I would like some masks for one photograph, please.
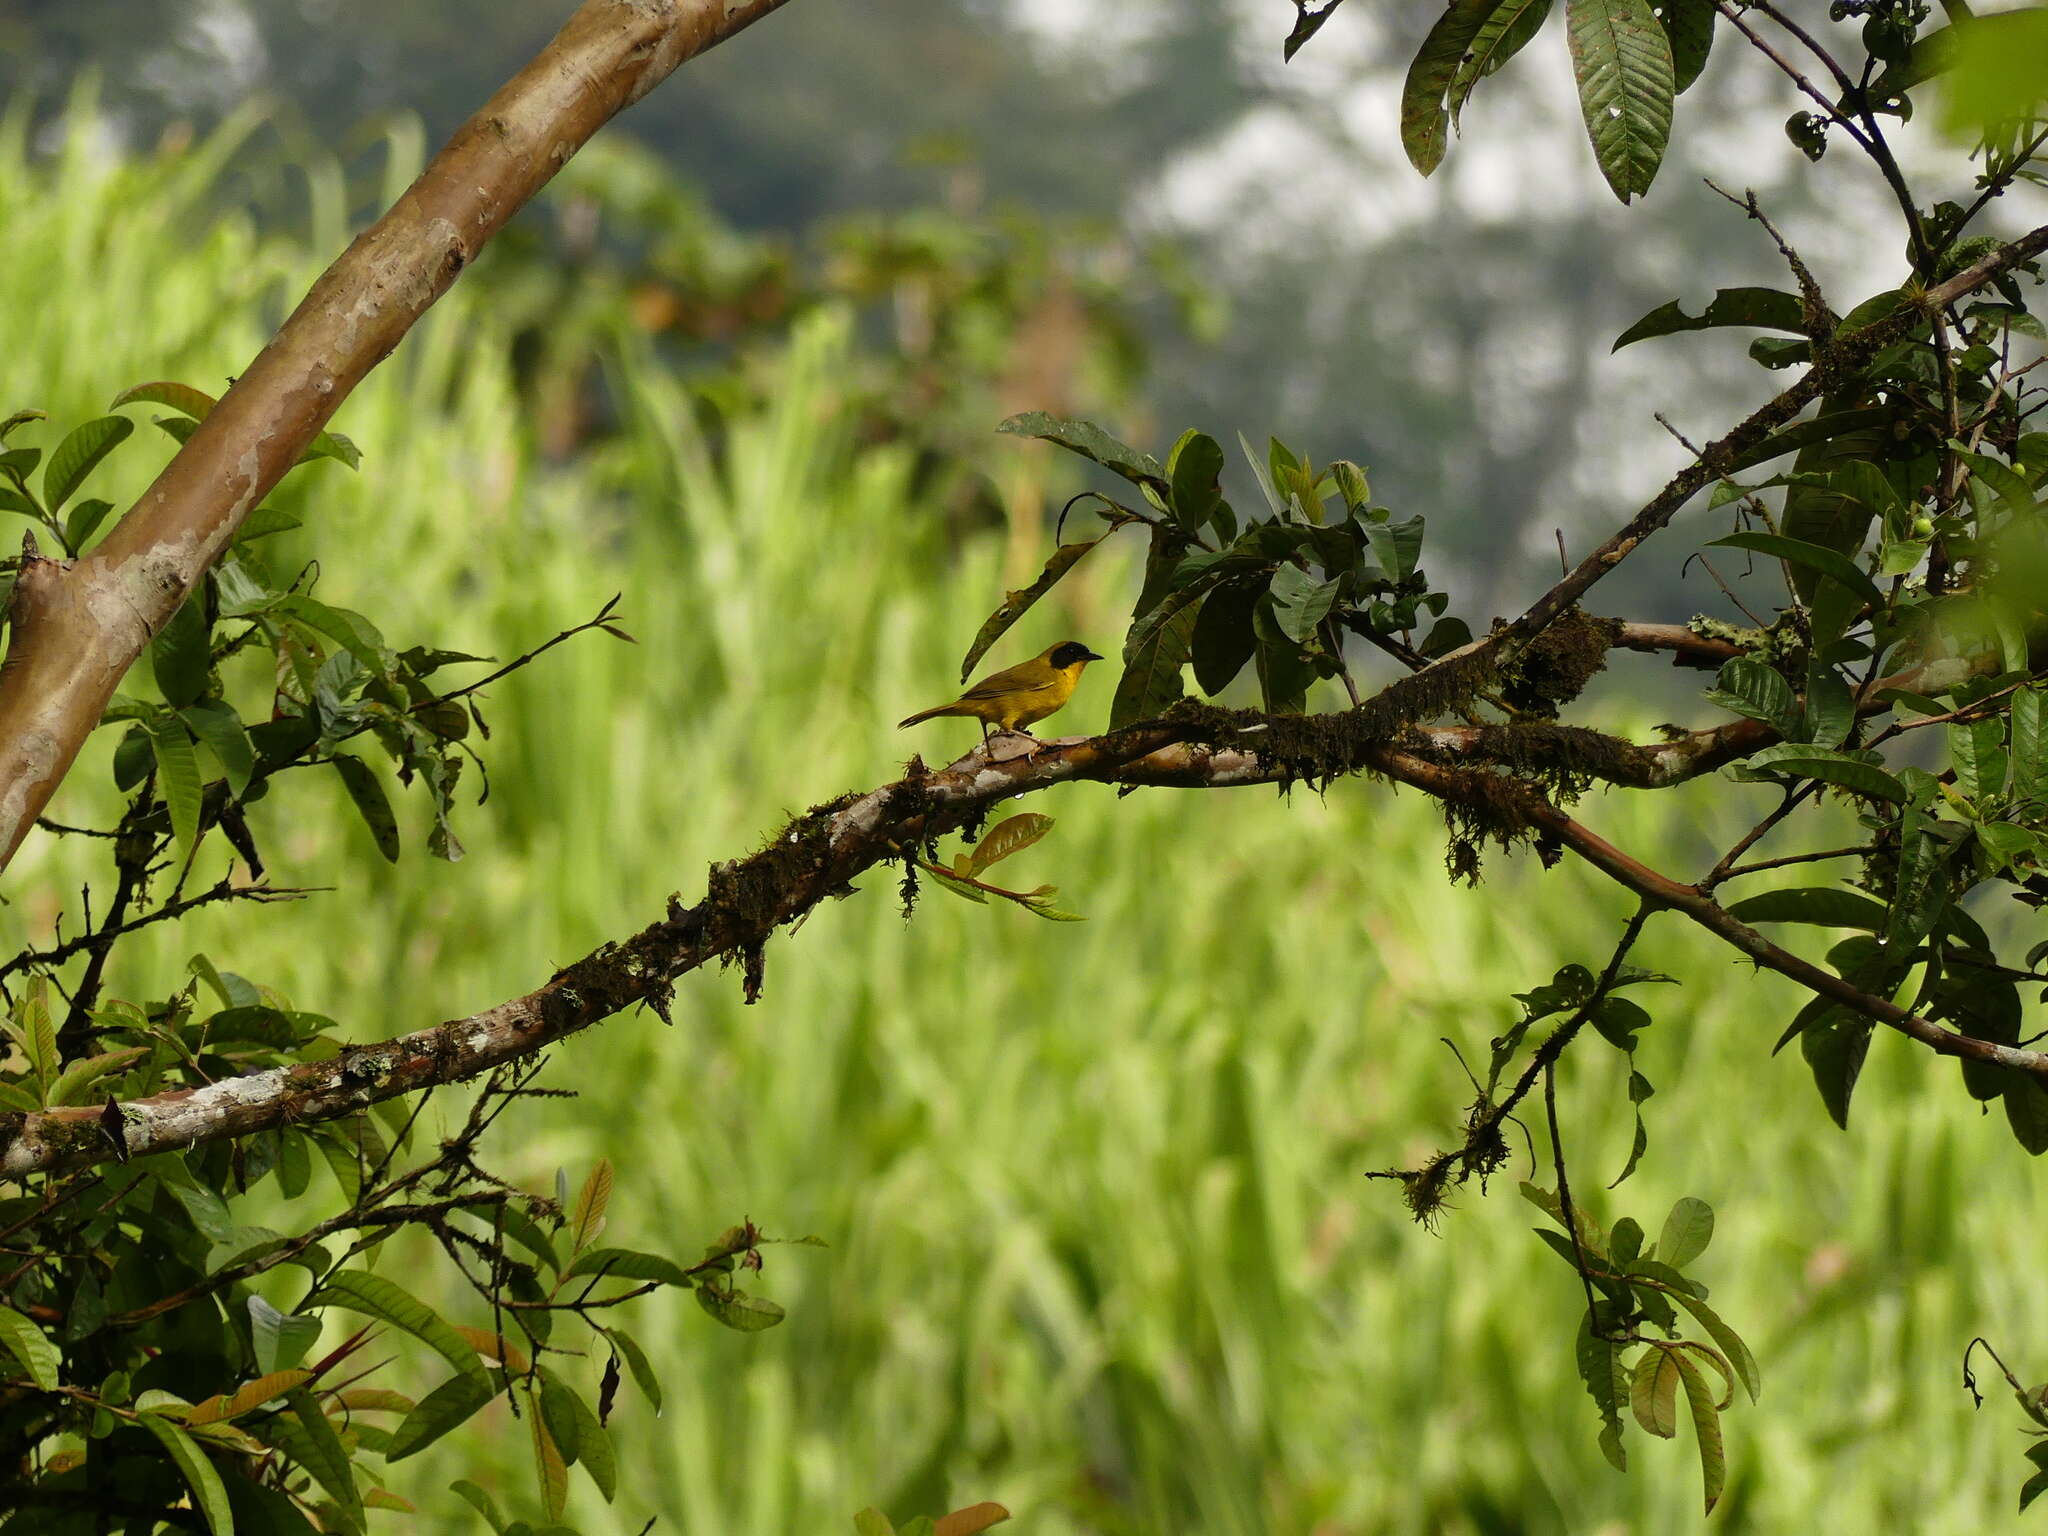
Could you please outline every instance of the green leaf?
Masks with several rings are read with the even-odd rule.
[[[581,1252],[562,1274],[564,1279],[582,1275],[602,1275],[607,1278],[654,1282],[687,1287],[693,1284],[691,1277],[675,1262],[659,1255],[619,1248],[593,1248]]]
[[[277,533],[302,527],[304,520],[300,514],[271,506],[258,506],[247,515],[236,533],[233,542],[239,545]]]
[[[1007,819],[988,831],[971,852],[967,875],[977,876],[996,863],[1028,847],[1045,836],[1053,826],[1053,818],[1039,813],[1023,813]]]
[[[1480,80],[1497,72],[1535,36],[1551,10],[1552,0],[1496,0],[1463,54],[1448,88],[1449,117],[1453,128],[1458,127],[1462,110]]]
[[[662,1407],[662,1393],[659,1380],[648,1358],[635,1339],[621,1328],[614,1326],[600,1330],[624,1361],[639,1390],[658,1414]]]
[[[1788,739],[1795,734],[1800,721],[1799,704],[1791,686],[1777,670],[1746,655],[1725,662],[1717,677],[1715,689],[1707,691],[1706,698],[1720,707],[1771,726]]]
[[[1375,559],[1388,578],[1397,582],[1405,580],[1413,573],[1419,560],[1423,542],[1425,521],[1418,515],[1398,523],[1371,523],[1366,528],[1367,537]]]
[[[276,599],[269,611],[295,620],[317,632],[337,641],[369,670],[380,675],[389,671],[395,661],[376,626],[360,614],[320,602],[303,594],[289,594]]]
[[[157,767],[157,788],[167,807],[173,833],[182,854],[188,857],[198,838],[203,788],[194,741],[181,721],[175,720],[154,722],[146,726]]]
[[[1729,462],[1729,473],[1738,473],[1794,451],[1808,449],[1842,440],[1852,452],[1874,447],[1893,419],[1891,408],[1879,406],[1826,411],[1809,420],[1795,422],[1773,433]]]
[[[365,1527],[362,1501],[348,1454],[310,1389],[300,1388],[287,1395],[290,1412],[251,1422],[250,1433],[283,1452],[305,1469],[333,1499],[351,1531],[362,1532]]]
[[[47,1102],[53,1106],[76,1105],[90,1097],[93,1086],[102,1077],[125,1070],[151,1053],[145,1046],[107,1052],[99,1055],[75,1058],[66,1065],[51,1087]]]
[[[1204,693],[1213,697],[1223,691],[1252,657],[1257,641],[1252,618],[1264,584],[1261,579],[1223,581],[1213,588],[1203,603],[1191,638],[1191,656],[1196,682]]]
[[[216,402],[214,397],[193,387],[171,381],[156,381],[135,386],[118,394],[110,403],[110,409],[136,403],[152,403],[166,405],[197,421],[206,418]]]
[[[1754,286],[1720,289],[1698,317],[1687,315],[1680,301],[1671,301],[1645,315],[1615,340],[1611,352],[1643,340],[1720,327],[1755,327],[1803,334],[1806,328],[1804,306],[1799,296],[1779,290]],[[1799,443],[1785,443],[1777,452],[1787,451]],[[1812,428],[1816,423],[1800,423],[1800,427]],[[1878,412],[1881,420],[1888,413]],[[1739,463],[1736,468],[1750,467]]]
[[[1576,1356],[1579,1373],[1599,1412],[1603,1426],[1598,1440],[1603,1453],[1617,1471],[1626,1471],[1626,1456],[1622,1444],[1623,1423],[1619,1411],[1628,1394],[1627,1372],[1620,1346],[1593,1334],[1593,1316],[1589,1313],[1581,1316],[1576,1348]]]
[[[487,1378],[481,1382],[467,1373],[450,1378],[425,1396],[402,1421],[394,1433],[385,1453],[387,1463],[403,1459],[430,1445],[471,1418],[496,1395]]]
[[[488,1373],[475,1349],[433,1311],[392,1281],[360,1270],[346,1270],[329,1277],[325,1284],[301,1305],[337,1306],[369,1316],[415,1336],[449,1361],[462,1374],[488,1387]]]
[[[1728,906],[1729,915],[1745,923],[1772,922],[1795,922],[1879,932],[1885,926],[1886,906],[1861,892],[1836,887],[1802,887],[1763,892]]]
[[[2025,479],[2010,466],[1998,460],[1968,450],[1960,444],[1950,444],[1957,458],[1971,469],[1972,473],[1992,491],[2001,509],[2010,517],[2018,519],[2030,517],[2035,508],[2035,498]]]
[[[40,410],[27,409],[14,412],[0,420],[0,445],[4,445],[7,438],[16,430],[29,422],[48,419],[47,414]]]
[[[1812,778],[1841,786],[1861,796],[1904,804],[1910,797],[1902,782],[1866,756],[1799,744],[1784,744],[1763,749],[1730,768],[1732,776],[1743,782],[1761,782],[1777,777]]]
[[[1124,651],[1124,671],[1114,695],[1109,726],[1111,730],[1158,715],[1183,695],[1181,670],[1190,657],[1193,631],[1207,588],[1199,586],[1168,593],[1158,606],[1135,625]]]
[[[1900,849],[1893,898],[1883,933],[1888,943],[1900,951],[1911,947],[1931,932],[1948,901],[1944,849],[1927,829],[1930,820],[1922,813],[1910,810],[1902,814],[1899,837]]]
[[[1602,174],[1623,203],[1647,193],[1663,158],[1671,125],[1675,78],[1671,42],[1648,0],[1567,0],[1567,30],[1583,115]]]
[[[191,1490],[195,1507],[202,1513],[213,1536],[233,1536],[235,1523],[220,1475],[192,1437],[161,1413],[146,1412],[139,1415],[137,1422],[161,1443]]]
[[[1011,416],[998,427],[999,432],[1048,440],[1099,464],[1133,484],[1148,485],[1163,496],[1170,495],[1171,488],[1161,465],[1150,455],[1125,444],[1092,422],[1056,417],[1043,411],[1032,411]]]
[[[854,1518],[856,1536],[896,1536],[895,1527],[881,1511],[871,1507],[860,1511]]]
[[[2004,724],[1995,718],[1947,725],[1945,732],[1958,789],[1974,800],[1987,793],[1996,796],[2004,787],[2007,764],[2003,743]]]
[[[31,1381],[41,1390],[54,1392],[60,1384],[59,1374],[60,1358],[56,1347],[32,1320],[11,1308],[0,1306],[0,1340],[22,1365]]]
[[[697,1288],[696,1296],[703,1309],[722,1324],[737,1331],[750,1332],[762,1331],[783,1321],[786,1314],[782,1307],[770,1300],[753,1297],[741,1290],[724,1288],[714,1283],[707,1283]]]
[[[593,1166],[581,1186],[568,1216],[572,1252],[581,1252],[601,1233],[614,1185],[614,1168],[608,1159],[600,1158]]]
[[[1400,137],[1411,164],[1426,177],[1441,163],[1446,149],[1449,115],[1445,99],[1482,26],[1498,7],[1500,0],[1450,0],[1446,9],[1438,16],[1411,63],[1401,92]]]
[[[1725,1487],[1726,1462],[1718,1409],[1713,1394],[1698,1366],[1684,1350],[1658,1351],[1669,1356],[1678,1371],[1685,1390],[1696,1437],[1702,1471],[1705,1511],[1711,1515]]]
[[[1846,1131],[1850,1099],[1866,1058],[1873,1022],[1840,1005],[1825,1006],[1800,1029],[1800,1047],[1831,1118]]]
[[[1717,13],[1714,0],[1662,0],[1661,19],[1670,40],[1673,58],[1675,92],[1681,94],[1695,82],[1705,67],[1711,49]]]
[[[1714,1213],[1707,1203],[1691,1197],[1683,1197],[1674,1204],[1661,1229],[1656,1248],[1658,1260],[1680,1270],[1705,1250],[1711,1241],[1714,1225]]]
[[[1671,1300],[1692,1314],[1706,1330],[1716,1345],[1731,1363],[1752,1402],[1760,1396],[1760,1374],[1755,1358],[1746,1344],[1701,1298],[1689,1292],[1674,1288],[1669,1294]]]
[[[1867,573],[1846,555],[1836,550],[1785,536],[1755,531],[1743,531],[1710,541],[1708,547],[1732,547],[1746,549],[1810,569],[1835,580],[1869,604],[1882,609],[1885,598]]]
[[[1680,1373],[1674,1357],[1678,1351],[1652,1346],[1638,1360],[1633,1371],[1630,1393],[1630,1405],[1637,1423],[1647,1432],[1661,1438],[1674,1438],[1676,1434],[1676,1395],[1680,1382]]]
[[[152,667],[158,687],[173,709],[198,701],[205,692],[210,669],[209,638],[203,594],[195,589],[172,615],[151,642]]]
[[[340,433],[321,431],[295,461],[295,465],[301,465],[321,459],[333,459],[343,463],[352,470],[360,468],[361,451],[352,440]]]
[[[54,515],[112,449],[133,433],[133,423],[125,417],[105,416],[82,424],[66,436],[50,456],[43,474],[44,500],[47,511]]]
[[[1809,666],[1804,710],[1797,734],[1803,740],[1828,749],[1838,748],[1848,739],[1856,718],[1855,697],[1848,684],[1831,668],[1815,662]]]
[[[1039,576],[1028,587],[1007,592],[1003,601],[978,630],[962,662],[961,681],[966,681],[975,665],[993,644],[1076,564],[1107,535],[1094,539],[1061,545],[1049,559]]]
[[[179,711],[180,717],[220,763],[231,795],[239,800],[248,788],[255,766],[254,751],[246,730],[234,708],[222,700],[208,703],[188,705]]]
[[[65,543],[72,552],[79,553],[112,509],[112,502],[102,499],[91,498],[79,501],[65,520]]]
[[[976,904],[986,905],[988,901],[987,895],[973,886],[966,884],[943,869],[935,866],[924,866],[929,874],[936,878],[941,888],[949,893]]]
[[[483,1516],[497,1536],[503,1536],[506,1529],[505,1522],[492,1496],[483,1488],[471,1481],[463,1479],[450,1484],[451,1490],[459,1495]]]
[[[1296,566],[1284,564],[1276,570],[1271,583],[1274,619],[1281,631],[1294,641],[1305,644],[1314,639],[1323,620],[1327,617],[1341,587],[1341,579],[1321,581]]]
[[[263,1298],[251,1294],[247,1302],[253,1351],[259,1372],[266,1375],[298,1366],[321,1335],[322,1325],[318,1317],[284,1313]]]
[[[2044,752],[2042,690],[2032,685],[2019,689],[2013,696],[2011,706],[2011,795],[2014,802],[2020,805],[2038,802],[2048,793],[2048,752]]]
[[[1213,522],[1222,503],[1221,477],[1225,462],[1224,450],[1213,437],[1190,428],[1175,445],[1166,467],[1170,481],[1169,503],[1180,526],[1192,534]]]
[[[331,761],[370,833],[378,850],[388,861],[395,862],[399,859],[401,846],[400,834],[390,802],[381,779],[367,762],[346,753],[337,753]]]
[[[550,1430],[569,1461],[582,1466],[608,1504],[614,1500],[617,1483],[617,1456],[608,1434],[584,1399],[544,1365],[540,1370],[543,1385],[542,1404]],[[568,1457],[566,1447],[569,1442],[576,1446],[574,1458]]]

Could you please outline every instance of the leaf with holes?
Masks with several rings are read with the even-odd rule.
[[[1567,0],[1567,31],[1583,116],[1602,174],[1623,203],[1647,193],[1664,156],[1671,124],[1675,79],[1671,42],[1649,0]]]
[[[1480,30],[1499,7],[1501,0],[1451,0],[1430,29],[1408,69],[1402,89],[1400,115],[1400,138],[1411,164],[1426,177],[1441,163],[1446,150],[1450,114],[1445,100]]]
[[[381,855],[388,861],[397,862],[401,851],[400,833],[389,798],[380,777],[368,763],[346,753],[337,753],[331,761]]]
[[[1162,496],[1169,496],[1171,488],[1162,466],[1152,456],[1125,444],[1091,421],[1057,417],[1041,410],[1012,415],[998,426],[1000,433],[1039,438],[1051,442],[1098,463],[1131,483],[1152,488]]]

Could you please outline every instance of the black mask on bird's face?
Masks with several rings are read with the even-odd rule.
[[[1054,647],[1047,658],[1050,665],[1059,670],[1084,662],[1104,659],[1079,642],[1069,641]]]

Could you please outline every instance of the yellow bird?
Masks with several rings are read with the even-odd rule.
[[[1077,641],[1063,641],[1032,659],[979,680],[954,702],[912,715],[899,723],[901,729],[937,717],[956,716],[977,718],[982,723],[985,741],[992,726],[1000,731],[1030,733],[1023,728],[1054,713],[1068,702],[1087,663],[1104,659]]]

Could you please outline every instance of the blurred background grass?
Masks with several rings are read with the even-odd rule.
[[[1690,1445],[1632,1444],[1629,1476],[1605,1467],[1570,1355],[1577,1291],[1504,1179],[1426,1234],[1365,1170],[1416,1160],[1448,1136],[1469,1089],[1444,1037],[1475,1059],[1512,1015],[1508,994],[1606,954],[1627,907],[1584,869],[1496,861],[1479,892],[1447,886],[1437,818],[1418,798],[1352,782],[1328,794],[1060,791],[1033,802],[1060,826],[1012,868],[1060,887],[1085,926],[929,898],[906,924],[887,874],[770,947],[765,999],[748,1010],[729,975],[688,977],[670,1029],[643,1013],[560,1047],[545,1081],[580,1097],[524,1105],[498,1140],[498,1168],[536,1189],[605,1155],[619,1165],[609,1240],[687,1254],[740,1215],[831,1248],[771,1251],[764,1285],[791,1321],[760,1337],[726,1334],[689,1304],[641,1303],[632,1322],[667,1381],[659,1418],[628,1391],[616,1421],[624,1478],[614,1510],[577,1479],[572,1513],[583,1529],[758,1536],[842,1529],[870,1501],[903,1515],[999,1498],[1032,1536],[1090,1533],[1671,1532],[1701,1524]],[[742,853],[790,812],[972,739],[957,721],[898,736],[895,718],[946,693],[960,649],[1011,573],[1019,529],[971,515],[913,442],[874,434],[860,395],[871,344],[852,306],[822,299],[743,354],[686,373],[659,354],[621,292],[587,314],[610,422],[603,435],[552,450],[502,272],[480,271],[439,306],[335,421],[366,450],[360,474],[321,465],[282,497],[309,516],[272,562],[321,561],[320,595],[371,614],[393,640],[516,655],[620,593],[637,648],[585,636],[490,692],[492,796],[458,823],[469,858],[384,865],[333,783],[286,783],[251,814],[280,883],[336,887],[301,906],[201,913],[128,947],[112,990],[162,996],[196,949],[373,1039],[487,1006],[700,887],[705,862]],[[1849,1136],[1831,1129],[1795,1056],[1768,1057],[1792,993],[1662,919],[1638,954],[1688,985],[1657,991],[1639,1065],[1657,1084],[1644,1171],[1603,1197],[1629,1146],[1622,1060],[1590,1041],[1563,1083],[1583,1199],[1652,1227],[1680,1193],[1712,1201],[1722,1221],[1702,1274],[1764,1363],[1763,1403],[1734,1413],[1724,1531],[1997,1529],[2018,1478],[2013,1414],[1973,1415],[1956,1363],[1972,1333],[2015,1345],[2048,1302],[2036,1180],[2008,1136],[1889,1036],[1875,1043]],[[215,199],[243,128],[129,161],[76,133],[35,161],[20,113],[1,136],[0,408],[37,405],[67,426],[146,377],[219,387],[342,238],[353,196],[336,165],[303,159],[304,227],[261,226]],[[475,1528],[445,1483],[466,1474],[531,1507],[523,1429],[488,1417],[392,1475],[431,1531]],[[1696,869],[1718,824],[1707,792],[1593,798],[1587,820],[1668,869]],[[44,938],[93,869],[91,847],[39,837],[15,868],[0,943]],[[1109,565],[1065,586],[1001,651],[1114,636],[1128,583]],[[107,823],[116,803],[100,741],[51,808],[65,822]],[[170,448],[124,447],[95,489],[122,504]],[[1100,721],[1113,678],[1094,675],[1061,725]],[[435,1369],[407,1354],[395,1384],[427,1387]],[[418,147],[400,131],[390,144],[393,179]],[[424,840],[425,804],[408,796],[409,841]]]

